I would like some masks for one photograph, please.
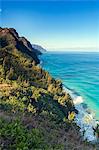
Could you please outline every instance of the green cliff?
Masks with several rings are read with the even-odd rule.
[[[64,149],[73,150],[71,149],[80,150],[78,149],[87,150],[94,150],[94,147],[85,142],[83,142],[81,137],[79,133],[79,129],[73,121],[74,117],[71,115],[77,113],[74,107],[71,97],[65,92],[64,93],[63,87],[61,81],[57,80],[50,76],[48,72],[42,69],[39,65],[38,52],[35,50],[27,39],[23,37],[19,37],[19,36],[15,29],[9,28],[11,29],[5,28],[0,28],[0,131],[1,141],[0,139],[1,150],[61,150],[66,150]]]

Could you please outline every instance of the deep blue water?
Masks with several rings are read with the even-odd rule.
[[[47,52],[41,56],[42,64],[43,68],[47,70],[52,76],[56,78],[61,79],[64,85],[73,90],[79,94],[84,98],[84,102],[88,105],[89,109],[90,109],[95,112],[97,120],[98,118],[99,120],[99,53],[88,53],[78,52],[80,53],[74,52],[66,52]]]

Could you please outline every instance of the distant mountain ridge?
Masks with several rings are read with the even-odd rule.
[[[36,44],[32,44],[32,47],[37,50],[41,52],[42,53],[46,53],[44,52],[48,51],[41,46]]]

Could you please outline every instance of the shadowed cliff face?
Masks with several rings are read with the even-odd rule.
[[[37,65],[39,62],[39,60],[37,56],[38,54],[42,54],[37,52],[39,51],[36,51],[36,49],[32,48],[32,46],[30,42],[25,38],[23,37],[19,37],[19,36],[15,29],[11,28],[7,29],[9,28],[0,28],[0,48],[2,48],[8,46],[14,46],[12,47],[17,49],[17,50],[22,52],[30,56],[35,62]]]

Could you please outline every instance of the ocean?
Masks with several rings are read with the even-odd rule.
[[[75,93],[79,95],[83,98],[85,107],[87,107],[88,111],[93,113],[94,114],[96,119],[99,120],[99,53],[97,52],[57,52],[45,52],[40,58],[42,62],[42,67],[45,69],[54,77],[61,80],[63,83],[65,87],[66,87]]]

